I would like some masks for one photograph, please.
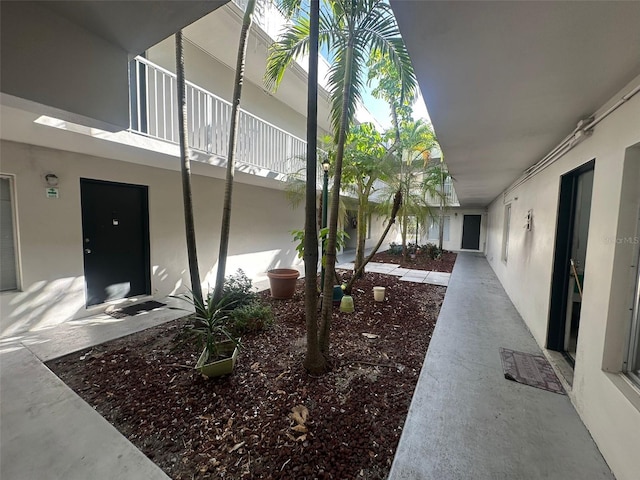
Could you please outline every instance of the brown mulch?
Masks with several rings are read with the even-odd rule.
[[[457,253],[444,251],[440,259],[431,259],[425,255],[416,255],[416,258],[412,259],[409,256],[405,261],[402,255],[395,255],[385,252],[378,253],[372,258],[371,262],[399,264],[403,268],[441,272],[446,272],[451,273],[457,256]]]
[[[332,370],[323,376],[309,376],[301,366],[305,350],[303,280],[299,281],[293,300],[264,299],[273,307],[277,322],[265,332],[245,336],[234,375],[207,380],[192,369],[200,352],[182,338],[181,329],[187,320],[181,319],[48,362],[51,369],[173,479],[227,478],[232,479],[386,479],[446,289],[438,286],[401,282],[394,276],[369,273],[354,285],[355,314],[344,314],[335,309],[331,334]],[[301,405],[309,411],[302,429],[291,418],[292,408]],[[373,302],[372,286],[387,286],[385,302]]]

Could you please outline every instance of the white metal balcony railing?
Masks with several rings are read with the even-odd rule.
[[[136,57],[131,64],[130,78],[131,86],[131,131],[176,144],[178,143],[177,79],[175,74],[141,57]],[[258,167],[285,175],[303,172],[305,168],[306,142],[299,138],[240,108],[236,157],[238,170],[255,173],[253,168]],[[231,109],[231,104],[218,96],[186,81],[188,143],[191,148],[216,156],[223,160],[227,159]],[[459,204],[451,179],[447,179],[444,184],[446,204],[453,207]],[[428,196],[427,200],[430,205],[440,205],[440,197]],[[322,181],[322,173],[318,171],[317,180],[319,186]]]
[[[456,194],[451,178],[447,178],[444,183],[444,193],[445,205],[450,206],[459,206],[459,201]],[[431,195],[427,195],[426,198],[428,205],[439,206],[440,204],[440,198],[436,196]]]
[[[178,143],[177,79],[175,74],[156,65],[141,57],[136,57],[131,66],[131,131],[174,143]],[[236,157],[238,163],[266,169],[283,174],[290,174],[301,171],[305,166],[306,142],[299,138],[245,111],[240,109]],[[217,96],[187,81],[186,84],[188,143],[191,148],[226,159],[228,152],[228,144],[231,110],[231,104]]]

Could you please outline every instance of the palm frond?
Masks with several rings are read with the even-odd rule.
[[[296,22],[284,31],[281,35],[279,40],[270,46],[267,62],[267,67],[264,78],[265,85],[271,90],[276,90],[283,78],[285,72],[289,65],[299,56],[303,56],[308,52],[309,44],[309,18],[299,18]]]
[[[363,19],[358,32],[361,42],[369,46],[371,52],[378,52],[383,56],[387,56],[397,70],[401,84],[401,103],[407,95],[415,92],[417,84],[414,70],[406,47],[400,35],[396,20],[389,5],[381,1],[375,1],[375,7]]]
[[[296,15],[300,10],[302,6],[302,0],[277,0],[274,2],[276,7],[286,18],[290,19]]]
[[[340,49],[336,54],[334,64],[330,67],[329,74],[330,93],[332,102],[331,117],[331,121],[336,141],[338,137],[341,119],[343,100],[346,91],[349,94],[347,116],[347,125],[351,125],[355,117],[355,113],[359,105],[362,101],[362,93],[364,90],[364,72],[366,65],[364,54],[364,49],[358,48],[351,49]],[[350,75],[346,78],[347,62],[350,62]]]

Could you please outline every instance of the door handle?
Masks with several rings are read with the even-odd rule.
[[[87,248],[85,249],[84,250],[85,254],[91,254],[92,250],[91,252],[91,249]]]
[[[572,271],[573,276],[574,276],[577,286],[580,298],[581,300],[583,296],[582,286],[580,280],[576,267],[577,262],[573,260],[575,259],[570,259],[570,264]]]

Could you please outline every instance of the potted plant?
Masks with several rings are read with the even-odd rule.
[[[229,312],[234,302],[230,302],[228,297],[223,297],[216,305],[212,300],[211,293],[202,303],[196,300],[192,296],[184,295],[183,299],[191,304],[196,311],[191,317],[193,323],[187,328],[202,340],[204,348],[196,364],[195,369],[207,377],[215,377],[232,373],[237,359],[240,340],[233,337],[228,329]]]

